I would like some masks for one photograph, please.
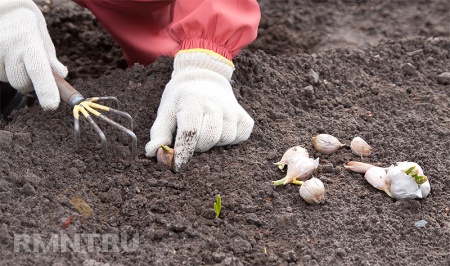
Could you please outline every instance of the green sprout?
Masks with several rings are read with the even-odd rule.
[[[419,173],[418,169],[414,166],[413,166],[411,167],[405,171],[405,175],[406,174],[414,178],[416,183],[419,185],[423,184],[424,183],[428,180],[426,175],[419,175]]]
[[[169,152],[170,150],[171,149],[167,146],[163,144],[161,144],[161,147],[164,151]]]
[[[214,204],[214,209],[216,214],[216,218],[220,218],[219,217],[221,210],[222,206],[221,202],[221,198],[220,193],[217,197],[216,202]]]

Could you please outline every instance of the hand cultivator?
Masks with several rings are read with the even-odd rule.
[[[79,151],[80,141],[80,113],[86,119],[99,136],[102,144],[103,153],[105,158],[107,157],[107,141],[105,135],[93,118],[92,115],[97,117],[130,136],[132,140],[131,150],[133,159],[135,157],[137,149],[137,138],[133,131],[133,119],[128,113],[111,108],[107,106],[96,103],[98,101],[106,100],[115,102],[118,106],[118,98],[109,96],[105,97],[97,97],[85,98],[74,88],[70,84],[57,74],[53,72],[60,94],[61,99],[73,108],[75,140],[75,147],[76,151]],[[129,121],[130,125],[130,129],[129,129],[107,117],[98,111],[108,112],[124,117]]]

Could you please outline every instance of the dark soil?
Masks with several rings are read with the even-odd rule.
[[[204,153],[197,153],[179,173],[173,173],[154,159],[144,157],[144,150],[164,86],[170,79],[173,59],[162,57],[148,67],[138,66],[126,70],[118,48],[89,12],[68,3],[59,4],[46,16],[60,59],[70,67],[70,82],[86,96],[114,95],[120,100],[120,108],[134,116],[139,153],[136,159],[130,159],[129,138],[103,124],[109,144],[109,157],[104,161],[98,138],[86,123],[82,124],[81,152],[74,152],[73,125],[70,108],[64,105],[54,112],[44,112],[37,104],[13,113],[13,122],[0,124],[0,256],[4,265],[213,265],[450,265],[450,86],[436,76],[450,70],[450,3],[446,0],[430,1],[277,1],[260,1],[263,15],[258,39],[236,57],[233,85],[237,99],[256,121],[250,140],[238,145],[214,148]],[[426,199],[396,201],[374,188],[359,174],[348,171],[342,166],[351,159],[388,166],[398,161],[413,161],[420,164],[429,178],[432,190]],[[305,146],[313,157],[321,157],[321,163],[314,175],[325,183],[327,200],[324,205],[310,205],[301,198],[296,185],[273,187],[270,181],[282,178],[283,174],[274,164],[288,148],[297,145]],[[101,250],[97,252],[78,252],[72,249],[43,252],[43,248],[30,245],[31,252],[14,252],[14,234],[38,234],[46,244],[52,234],[67,234],[72,241],[78,234],[122,234],[140,241],[136,250]],[[322,155],[313,150],[309,139],[319,133],[331,134],[348,144],[355,135],[363,138],[375,149],[371,157],[359,158],[346,147],[331,155]],[[77,194],[94,210],[90,220],[74,219],[65,230],[61,227],[68,218],[79,214],[69,202]],[[222,197],[223,208],[219,218],[215,218],[213,204],[218,194]]]

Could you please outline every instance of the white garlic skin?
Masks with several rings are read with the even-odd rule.
[[[356,137],[354,138],[353,138],[350,144],[350,147],[352,151],[356,154],[360,156],[368,156],[370,155],[372,151],[372,147],[364,140],[360,137]]]
[[[431,187],[429,181],[427,180],[426,182],[421,185],[420,184],[421,196],[422,198],[426,198],[429,194],[431,190]]]
[[[351,161],[344,165],[344,168],[349,169],[349,170],[363,174],[364,174],[372,167],[374,167],[374,165],[366,163],[354,161]]]
[[[292,182],[295,177],[298,180],[304,180],[311,176],[312,174],[317,168],[319,164],[319,158],[313,159],[314,158],[303,157],[299,157],[294,160],[290,162],[284,182],[284,185]]]
[[[325,203],[326,196],[325,195],[325,189],[324,185],[322,181],[314,177],[310,179],[305,181],[304,181],[299,190],[300,196],[307,202],[311,204],[316,204]]]
[[[319,152],[325,155],[328,155],[335,152],[340,148],[346,145],[344,144],[343,144],[335,137],[331,135],[327,134],[319,134],[311,139],[311,141],[315,149]]]
[[[431,190],[430,184],[428,179],[425,183],[419,185],[417,184],[414,178],[404,172],[411,167],[415,166],[419,173],[419,175],[423,175],[423,171],[421,167],[417,164],[412,162],[399,162],[396,166],[392,166],[388,168],[387,177],[387,181],[390,187],[390,191],[396,199],[406,199],[423,198],[427,197]]]
[[[295,146],[290,148],[283,154],[283,155],[280,161],[274,164],[278,165],[279,169],[283,169],[285,165],[289,165],[289,162],[299,157],[309,157],[309,155],[308,151],[304,148],[300,146]]]

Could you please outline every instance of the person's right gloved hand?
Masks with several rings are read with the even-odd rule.
[[[41,105],[44,110],[57,108],[60,102],[60,98],[58,89],[51,70],[66,78],[68,72],[67,68],[57,60],[55,48],[49,35],[43,15],[35,3],[31,0],[0,0],[0,23],[1,27],[0,38],[0,81],[9,82],[11,86],[23,93],[31,92],[34,89]]]
[[[210,149],[214,146],[232,145],[248,140],[255,122],[238,102],[233,92],[230,82],[234,68],[233,62],[208,49],[187,49],[179,51],[175,56],[174,63],[174,69],[171,80],[167,85],[162,96],[156,119],[150,131],[150,141],[145,145],[146,156],[155,157],[161,144],[170,145],[176,132],[174,147],[175,152],[173,170],[176,172],[180,170],[181,166],[189,161],[195,151],[202,152]]]

